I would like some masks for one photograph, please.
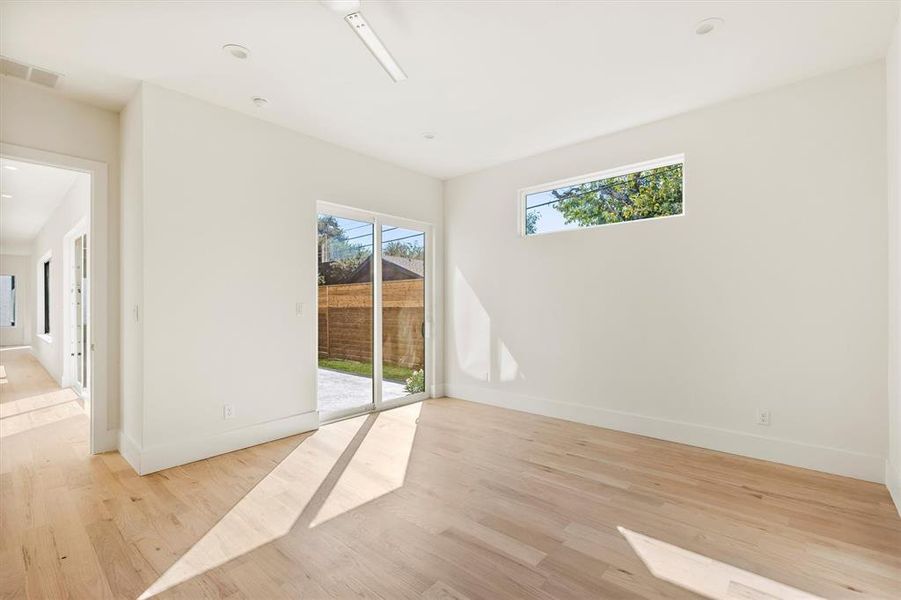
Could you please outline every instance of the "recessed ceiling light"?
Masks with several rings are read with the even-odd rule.
[[[434,132],[426,132],[422,134],[422,137],[427,140],[434,140],[437,136],[438,135]]]
[[[252,101],[256,106],[261,108],[266,106],[269,104],[269,100],[264,97],[256,96],[252,98]]]
[[[18,170],[18,168],[14,166],[10,165],[4,165],[3,168],[9,170],[14,171]]]
[[[0,194],[1,197],[2,195],[2,198],[12,198],[12,195],[8,194]]]
[[[359,11],[360,7],[360,0],[320,0],[321,4],[339,14],[344,15]]]
[[[223,50],[235,58],[242,60],[249,58],[250,53],[249,49],[243,46],[236,44],[227,44],[223,46]]]
[[[724,25],[724,19],[717,17],[711,17],[701,20],[697,25],[695,31],[696,35],[705,35],[710,34]]]

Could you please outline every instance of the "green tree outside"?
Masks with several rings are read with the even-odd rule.
[[[557,201],[553,206],[562,214],[567,224],[575,223],[583,227],[681,214],[683,197],[682,180],[682,164],[675,164],[636,172],[551,191]],[[527,233],[534,233],[537,218],[531,223],[532,231],[529,231],[530,221],[527,214],[526,225]]]

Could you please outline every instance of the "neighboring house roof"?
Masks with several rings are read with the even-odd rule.
[[[424,262],[420,260],[394,256],[382,256],[382,280],[387,281],[419,279],[424,277]],[[325,285],[359,283],[364,283],[372,281],[371,256],[360,263],[354,271],[340,280],[332,280],[326,270]]]
[[[424,261],[420,259],[412,259],[403,257],[391,256],[382,256],[384,273],[385,263],[390,263],[411,274],[413,276],[405,278],[422,278],[424,275]]]

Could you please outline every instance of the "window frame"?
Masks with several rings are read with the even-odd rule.
[[[539,184],[519,189],[517,193],[517,228],[520,238],[533,238],[553,234],[590,230],[609,226],[680,217],[686,215],[685,196],[686,181],[685,166],[685,155],[681,153],[664,157],[630,164],[582,175]],[[527,197],[532,194],[546,192],[565,187],[569,187],[625,175],[639,171],[670,166],[682,163],[682,213],[675,215],[666,215],[633,220],[540,232],[530,234],[526,233]]]
[[[16,274],[10,274],[0,273],[0,277],[9,277],[11,281],[11,321],[9,325],[0,323],[0,327],[7,327],[12,328],[16,327],[17,305],[16,278]]]
[[[35,318],[33,320],[33,326],[35,330],[35,334],[38,339],[48,344],[52,344],[52,334],[44,332],[44,315],[45,311],[49,311],[50,286],[44,284],[44,265],[48,263],[52,263],[53,251],[46,251],[38,260],[33,263],[35,276],[34,283],[35,292],[33,297]]]
[[[42,262],[43,308],[43,321],[42,334],[46,336],[51,336],[50,317],[50,290],[51,268],[51,257],[49,257]]]

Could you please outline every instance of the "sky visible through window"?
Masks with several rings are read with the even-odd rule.
[[[572,229],[576,229],[582,226],[575,222],[567,224],[563,214],[556,207],[555,198],[551,190],[527,195],[526,198],[528,213],[538,213],[537,228],[536,233]]]
[[[337,224],[343,230],[347,244],[355,247],[362,251],[371,252],[373,241],[373,227],[371,223],[336,217]],[[382,241],[383,245],[393,241],[397,241],[415,247],[422,247],[424,239],[423,232],[388,225],[382,229]]]
[[[683,210],[683,165],[680,157],[677,162],[658,164],[623,174],[604,177],[570,185],[528,193],[525,197],[525,233],[529,235],[682,214]]]

